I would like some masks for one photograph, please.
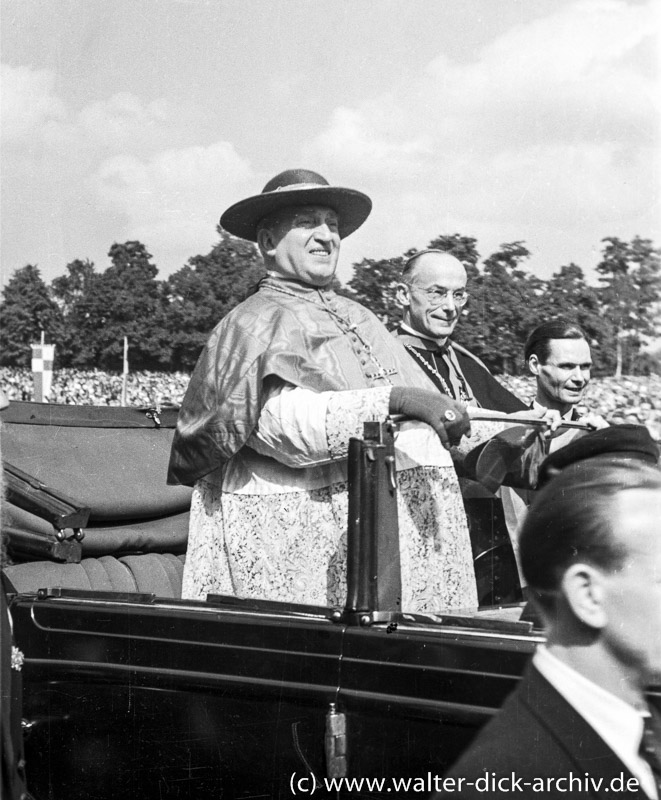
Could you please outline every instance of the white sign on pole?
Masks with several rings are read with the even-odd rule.
[[[51,344],[45,344],[43,343],[31,345],[32,353],[32,367],[34,387],[34,402],[48,402],[52,384],[53,366],[55,345]]]

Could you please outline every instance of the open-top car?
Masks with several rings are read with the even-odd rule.
[[[525,616],[509,541],[488,492],[465,480],[481,608],[447,615],[412,614],[399,607],[400,575],[393,566],[398,537],[391,423],[368,423],[363,440],[353,440],[349,457],[350,493],[348,532],[347,598],[344,607],[329,608],[211,595],[204,602],[180,599],[191,489],[166,486],[164,478],[177,410],[118,409],[14,403],[3,414],[3,452],[7,498],[3,519],[10,563],[2,574],[7,605],[2,647],[3,753],[7,791],[37,798],[281,798],[318,792],[319,796],[424,796],[513,689],[543,633]]]

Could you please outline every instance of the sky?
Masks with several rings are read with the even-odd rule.
[[[363,227],[343,241],[339,277],[346,281],[356,260],[395,257],[444,233],[476,237],[483,258],[505,242],[524,240],[532,255],[527,267],[544,279],[572,260],[591,275],[606,236],[649,238],[661,246],[660,3],[631,0],[289,0],[0,0],[2,77],[0,264],[4,282],[16,268],[36,263],[46,281],[64,273],[69,261],[89,258],[103,271],[111,244],[138,238],[153,255],[161,279],[177,270],[193,255],[207,253],[217,240],[216,225],[224,208],[259,191],[270,178],[286,168],[303,167],[322,173],[332,184],[359,189],[372,197],[374,211]]]

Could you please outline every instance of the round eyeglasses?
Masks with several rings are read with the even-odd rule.
[[[469,296],[468,292],[464,289],[456,290],[452,291],[443,287],[437,287],[423,288],[410,284],[406,284],[409,288],[425,294],[431,307],[440,306],[445,300],[451,298],[454,305],[461,307],[465,305]]]

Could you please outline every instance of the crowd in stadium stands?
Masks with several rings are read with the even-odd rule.
[[[110,373],[97,370],[92,371],[67,369],[53,371],[51,391],[48,399],[51,403],[120,406],[122,401],[123,376],[119,373]],[[179,405],[183,398],[190,376],[182,372],[169,373],[161,372],[132,372],[127,375],[126,404],[130,406]],[[18,368],[2,367],[0,371],[0,385],[10,400],[33,400],[33,380],[31,370]]]
[[[661,375],[635,376],[593,378],[586,391],[583,401],[576,409],[581,413],[593,412],[602,416],[612,424],[632,423],[646,425],[655,439],[661,440]],[[502,383],[514,393],[525,401],[531,400],[535,392],[534,378],[526,376],[498,376]]]
[[[647,425],[654,438],[661,440],[661,375],[641,377],[595,378],[588,388],[581,411],[589,410],[600,414],[612,423],[638,423]],[[104,372],[63,369],[54,372],[49,402],[65,404],[121,405],[123,379],[121,374]],[[180,405],[189,380],[188,373],[144,372],[132,372],[127,375],[127,406]],[[0,372],[0,385],[10,400],[33,400],[33,373],[28,369],[1,367]],[[525,400],[531,400],[534,394],[534,379],[526,376],[499,376],[500,380],[515,394]]]

